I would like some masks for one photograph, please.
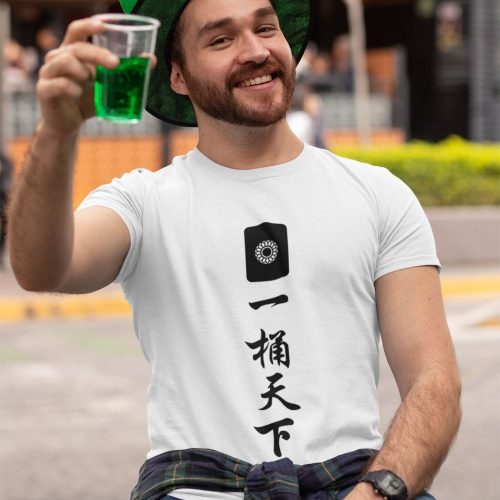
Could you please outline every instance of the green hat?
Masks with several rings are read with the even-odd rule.
[[[150,113],[161,120],[182,126],[197,126],[195,112],[190,100],[187,96],[176,94],[169,85],[171,69],[170,60],[170,42],[174,27],[186,6],[190,0],[120,0],[121,5],[124,12],[156,18],[161,22],[157,36],[156,55],[158,59],[157,65],[151,73],[146,108]],[[302,57],[309,39],[311,24],[311,9],[309,0],[271,0],[279,18],[280,26],[290,46],[296,62]]]

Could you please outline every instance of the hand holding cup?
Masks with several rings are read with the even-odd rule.
[[[37,95],[40,103],[42,115],[42,122],[45,128],[58,135],[65,136],[70,135],[79,129],[84,120],[95,115],[93,93],[93,85],[95,78],[97,65],[110,69],[117,67],[121,60],[109,50],[88,42],[88,38],[105,30],[104,23],[94,18],[76,20],[69,25],[62,43],[58,48],[47,53],[44,64],[40,70],[37,86]]]
[[[77,131],[85,120],[96,115],[96,107],[98,113],[104,114],[97,104],[97,96],[94,98],[94,84],[97,74],[101,73],[100,82],[96,84],[102,102],[102,90],[109,87],[109,71],[125,66],[130,67],[129,62],[123,63],[127,57],[140,59],[143,85],[139,109],[131,120],[130,117],[121,118],[122,107],[118,109],[117,121],[139,121],[146,92],[150,69],[155,66],[154,46],[156,38],[156,29],[159,24],[157,20],[151,20],[154,27],[154,36],[149,36],[147,49],[134,52],[125,44],[125,52],[114,53],[116,45],[99,44],[100,39],[108,40],[109,25],[104,18],[109,15],[101,15],[74,21],[69,25],[61,46],[47,53],[37,81],[37,94],[42,113],[42,122],[45,129],[61,136],[68,136]],[[135,17],[117,14],[109,14],[120,18]],[[121,85],[121,90],[128,94],[128,87]],[[88,41],[89,37],[93,37],[94,44]],[[118,104],[123,104],[123,99],[118,99]],[[111,115],[116,112],[111,107]],[[117,78],[123,84],[123,79]]]

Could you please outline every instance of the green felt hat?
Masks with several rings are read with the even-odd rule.
[[[170,60],[170,42],[174,27],[189,0],[120,0],[123,12],[157,18],[161,23],[158,32],[156,50],[158,61],[157,65],[151,73],[146,109],[153,115],[161,120],[180,126],[197,126],[195,112],[190,100],[187,96],[176,94],[169,85],[171,69]],[[290,46],[294,57],[297,63],[304,53],[309,38],[311,26],[311,8],[309,0],[271,0],[279,18],[280,26]]]

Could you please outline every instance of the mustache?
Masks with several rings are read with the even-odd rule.
[[[257,71],[273,75],[273,77],[283,77],[285,73],[284,69],[278,62],[266,61],[263,63],[248,63],[244,66],[236,70],[233,74],[229,76],[226,82],[226,88],[229,90],[236,86],[241,82],[249,79],[253,77]]]

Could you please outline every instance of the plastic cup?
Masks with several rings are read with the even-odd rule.
[[[94,98],[95,110],[97,118],[119,123],[136,123],[141,120],[149,82],[151,56],[154,54],[157,32],[160,22],[154,18],[125,14],[100,14],[93,17],[103,22],[106,30],[93,36],[93,43],[109,50],[120,58],[120,63],[115,69],[108,69],[98,64],[96,70],[96,78],[94,88]]]

